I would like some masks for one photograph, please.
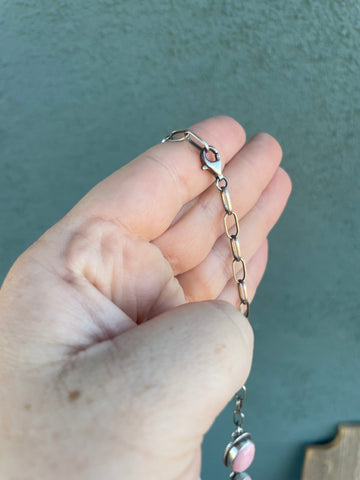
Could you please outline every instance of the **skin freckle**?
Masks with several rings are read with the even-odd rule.
[[[226,345],[224,344],[221,345],[215,348],[214,353],[215,354],[220,354],[226,347]]]
[[[68,393],[68,398],[69,402],[73,402],[77,400],[78,400],[79,396],[80,398],[81,392],[78,390],[73,390]]]
[[[27,403],[24,405],[24,409],[28,411],[31,410],[31,404]]]

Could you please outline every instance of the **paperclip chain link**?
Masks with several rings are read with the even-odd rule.
[[[174,142],[187,141],[193,145],[201,151],[200,156],[204,169],[208,169],[215,177],[216,181],[216,186],[220,193],[221,197],[221,201],[225,212],[224,217],[224,226],[226,235],[230,242],[230,246],[232,254],[232,267],[233,277],[236,284],[240,301],[239,308],[246,318],[249,318],[250,310],[250,303],[248,299],[247,287],[245,282],[247,275],[246,260],[242,257],[239,239],[239,222],[237,214],[233,211],[230,194],[228,189],[229,181],[221,172],[221,164],[219,155],[216,149],[203,140],[196,134],[189,130],[175,130],[163,139],[163,143],[171,141]],[[206,155],[210,152],[215,155],[217,162],[220,162],[220,167],[215,165],[215,161],[210,160]]]

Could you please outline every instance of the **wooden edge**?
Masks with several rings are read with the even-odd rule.
[[[360,432],[360,423],[344,423],[338,425],[337,433],[334,439],[327,443],[310,445],[305,448],[304,459],[301,478],[303,480],[305,480],[305,467],[309,458],[311,454],[319,450],[326,451],[337,448],[343,440],[349,427],[358,429]]]

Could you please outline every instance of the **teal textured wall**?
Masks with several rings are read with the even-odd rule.
[[[247,0],[121,1],[107,0],[69,1],[1,0],[0,5],[0,229],[0,270],[1,280],[16,257],[48,227],[58,220],[90,187],[149,146],[159,141],[170,129],[184,127],[207,116],[223,113],[233,116],[245,126],[249,136],[261,129],[278,137],[284,149],[284,165],[293,178],[293,193],[288,209],[270,239],[270,264],[255,303],[253,316],[256,341],[254,368],[248,384],[247,425],[257,439],[257,462],[251,470],[254,479],[299,480],[304,444],[329,439],[335,432],[336,422],[360,420],[359,234],[360,70],[360,5],[358,0],[285,0],[281,1]],[[227,407],[205,439],[203,480],[227,478],[219,459],[231,428],[231,406]]]

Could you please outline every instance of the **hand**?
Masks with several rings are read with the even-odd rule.
[[[59,222],[50,229],[14,263],[0,291],[0,421],[0,478],[15,480],[112,479],[197,480],[200,470],[200,448],[203,436],[221,410],[246,380],[251,365],[253,337],[248,321],[237,311],[237,290],[232,278],[230,245],[224,234],[222,206],[211,175],[201,170],[198,150],[186,143],[156,145],[96,186]],[[217,148],[226,167],[223,173],[228,177],[233,206],[240,219],[240,242],[248,267],[248,292],[252,299],[263,274],[267,259],[267,235],[283,210],[291,189],[288,175],[280,168],[281,150],[277,142],[267,134],[256,135],[244,147],[245,135],[241,126],[228,117],[215,117],[197,124],[191,129]]]

